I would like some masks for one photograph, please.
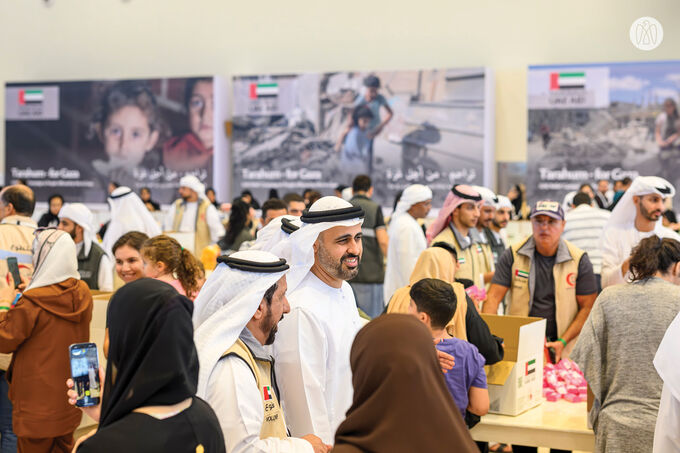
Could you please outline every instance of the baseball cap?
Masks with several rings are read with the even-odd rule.
[[[541,200],[536,203],[531,209],[530,220],[539,215],[545,215],[558,220],[564,220],[564,212],[559,202],[550,200]]]

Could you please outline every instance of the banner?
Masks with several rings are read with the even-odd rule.
[[[656,175],[666,178],[678,188],[680,183],[680,125],[677,106],[680,87],[680,61],[547,66],[531,66],[528,72],[528,126],[527,193],[529,201],[533,202],[540,198],[562,201],[567,192],[577,190],[582,183],[595,183],[601,179],[612,181],[640,175]]]
[[[27,83],[12,83],[5,86],[6,173],[5,178],[7,185],[23,178],[34,191],[38,200],[46,200],[52,193],[60,193],[68,201],[99,203],[106,200],[109,183],[128,186],[136,191],[143,187],[151,188],[154,200],[167,204],[175,198],[179,179],[186,174],[194,174],[208,186],[213,183],[213,160],[219,155],[228,155],[223,121],[215,116],[215,112],[225,110],[217,104],[215,93],[217,79],[212,77],[135,80]]]
[[[484,68],[379,72],[345,72],[236,77],[233,82],[234,100],[232,155],[234,170],[234,196],[247,188],[260,200],[267,199],[270,189],[277,189],[280,196],[310,188],[328,196],[340,184],[350,186],[356,174],[369,174],[375,189],[373,199],[384,206],[392,208],[396,194],[412,183],[426,184],[434,191],[434,206],[442,204],[453,183],[491,184],[493,153],[493,82]]]

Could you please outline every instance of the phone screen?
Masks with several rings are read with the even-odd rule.
[[[92,343],[81,343],[72,345],[69,347],[70,355],[71,372],[74,383],[74,388],[78,396],[76,406],[81,407],[93,406],[99,404],[100,400],[101,387],[100,383],[98,357],[96,344]]]
[[[15,257],[7,257],[7,263],[8,269],[11,274],[14,281],[15,290],[21,282],[21,278],[18,265],[17,258]]]

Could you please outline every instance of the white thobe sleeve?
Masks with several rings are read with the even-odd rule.
[[[111,260],[108,255],[104,254],[100,260],[98,275],[98,286],[100,291],[107,292],[113,292],[113,264]]]
[[[210,233],[210,237],[211,243],[217,243],[222,236],[224,236],[225,232],[224,227],[221,222],[217,210],[213,205],[209,205],[206,211],[206,222],[208,226]]]
[[[402,228],[395,239],[400,242],[399,244],[398,259],[398,274],[403,284],[399,287],[404,286],[409,284],[411,274],[422,250],[419,244],[419,239],[417,235],[423,235],[422,231],[411,228]]]
[[[218,362],[209,379],[207,389],[206,400],[216,413],[224,435],[226,453],[313,453],[312,445],[303,439],[293,438],[280,439],[276,438],[259,439],[264,417],[264,411],[262,398],[252,371],[239,357],[226,357]]]
[[[659,410],[656,423],[653,446],[653,453],[680,453],[680,402],[674,396],[669,386],[664,383],[661,396]]]
[[[335,435],[331,420],[331,416],[326,400],[326,381],[328,352],[326,334],[314,318],[299,307],[291,311],[279,325],[279,331],[276,341],[276,364],[277,378],[282,396],[284,413],[292,436],[302,436],[308,434],[313,434],[321,438],[325,444],[332,444]]]
[[[624,239],[615,234],[608,234],[606,229],[603,236],[602,262],[601,275],[602,288],[618,284],[625,283],[625,277],[621,271],[621,266],[625,258],[622,258],[622,253],[619,246],[620,241]]]
[[[169,208],[164,217],[162,228],[162,230],[167,232],[172,231],[173,231],[173,227],[174,219],[176,211],[175,203],[173,203]]]

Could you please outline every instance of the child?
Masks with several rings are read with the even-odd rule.
[[[141,253],[144,263],[144,272],[146,277],[154,278],[169,283],[181,294],[194,300],[200,290],[199,281],[204,275],[200,264],[191,252],[181,247],[178,241],[166,235],[158,235],[147,240],[142,247]]]
[[[411,299],[409,311],[429,328],[434,339],[441,341],[435,346],[440,350],[454,356],[455,360],[454,368],[444,375],[449,390],[463,417],[466,418],[466,410],[477,416],[485,415],[489,408],[489,399],[484,368],[485,360],[475,346],[466,341],[454,338],[447,332],[446,325],[455,313],[457,302],[455,294],[451,285],[441,280],[428,278],[419,281],[411,287],[410,294]]]

